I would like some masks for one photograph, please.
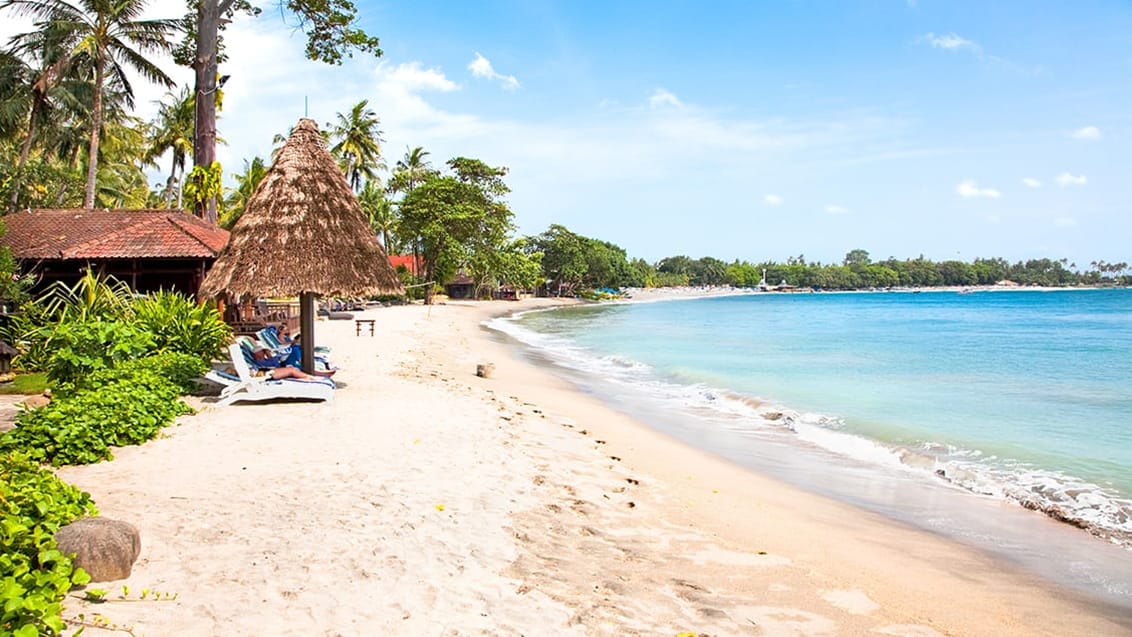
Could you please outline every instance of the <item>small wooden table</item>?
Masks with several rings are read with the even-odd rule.
[[[355,319],[356,331],[356,336],[360,336],[364,325],[368,325],[370,337],[374,336],[375,328],[375,319]]]

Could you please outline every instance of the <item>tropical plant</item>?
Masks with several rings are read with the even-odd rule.
[[[98,275],[88,268],[83,277],[71,285],[58,281],[50,285],[36,301],[44,308],[47,321],[61,322],[66,321],[83,321],[91,319],[115,319],[127,317],[130,310],[133,294],[128,285],[112,277]]]
[[[139,444],[153,438],[179,415],[193,412],[180,398],[181,386],[163,376],[169,370],[163,356],[145,358],[86,376],[78,384],[68,383],[61,386],[60,395],[43,407],[22,412],[17,417],[18,427],[0,436],[0,451],[20,451],[33,460],[58,466],[70,464],[87,464],[113,458],[111,447]],[[199,369],[203,364],[192,356],[180,360],[193,364]]]
[[[144,157],[146,161],[153,161],[167,152],[170,153],[170,171],[163,194],[164,206],[170,208],[175,193],[177,198],[177,208],[182,208],[182,184],[187,159],[192,152],[194,101],[187,86],[182,88],[179,94],[167,93],[166,99],[158,103],[157,121],[151,127],[150,147]]]
[[[267,172],[267,167],[262,158],[255,156],[251,162],[244,160],[244,172],[234,176],[237,186],[228,190],[228,195],[225,201],[225,208],[219,219],[219,225],[224,228],[231,229],[242,215],[248,202]]]
[[[432,177],[405,196],[400,205],[402,228],[419,248],[425,268],[426,280],[441,282],[447,280],[461,266],[483,267],[481,274],[492,267],[490,253],[500,249],[512,228],[512,213],[501,198],[509,190],[501,178],[507,173],[506,168],[496,168],[474,159],[456,158],[448,162],[455,175]]]
[[[154,349],[154,337],[145,327],[137,324],[96,319],[60,322],[47,330],[46,346],[50,352],[45,369],[49,383],[67,383],[100,370],[112,367],[121,362],[139,357]]]
[[[203,205],[213,200],[223,192],[222,173],[221,165],[217,162],[213,162],[210,166],[195,165],[186,179],[184,187],[184,194],[187,199],[194,204],[194,209],[199,209]]]
[[[392,201],[387,198],[384,190],[372,182],[367,182],[358,196],[359,204],[375,234],[381,239],[384,248],[388,254],[396,254],[396,246],[394,240],[394,232],[397,222]]]
[[[61,83],[67,64],[66,48],[60,37],[61,29],[46,28],[39,31],[12,37],[10,50],[3,52],[0,64],[3,68],[0,74],[0,130],[22,133],[19,157],[13,171],[13,182],[10,187],[8,211],[14,211],[19,201],[23,172],[29,160],[33,143],[39,126],[50,121],[53,104],[51,96],[55,88]]]
[[[78,6],[63,0],[5,0],[3,7],[13,9],[16,14],[33,17],[42,31],[50,31],[58,41],[69,45],[72,57],[84,57],[93,70],[93,87],[90,134],[87,158],[88,165],[84,207],[92,208],[95,201],[95,187],[98,170],[98,155],[103,123],[103,98],[108,82],[120,86],[130,103],[134,94],[126,73],[127,66],[149,80],[171,88],[173,81],[145,55],[170,51],[172,47],[169,37],[176,27],[176,22],[168,20],[138,20],[145,7],[145,0],[81,0]]]
[[[60,527],[78,518],[98,514],[89,494],[63,482],[36,461],[19,452],[2,452],[0,456],[0,634],[20,636],[60,634],[64,628],[61,612],[63,598],[72,587],[89,582],[89,576],[57,549],[54,535]]]
[[[374,111],[368,108],[368,100],[362,100],[353,106],[347,114],[337,113],[338,122],[332,126],[328,124],[331,140],[337,141],[329,150],[339,161],[339,165],[353,190],[359,192],[364,184],[376,180],[378,171],[386,169],[381,153],[382,132],[379,128],[380,122]]]
[[[161,291],[136,299],[133,303],[134,322],[154,336],[153,348],[159,352],[177,352],[191,355],[203,361],[207,362],[220,355],[231,338],[231,329],[222,319],[214,302],[200,303],[178,292]]]
[[[438,174],[427,159],[429,153],[419,146],[412,149],[407,148],[404,157],[396,163],[389,187],[390,192],[406,195],[430,177]]]

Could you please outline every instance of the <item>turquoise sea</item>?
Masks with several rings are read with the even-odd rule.
[[[531,356],[607,402],[662,431],[749,468],[959,540],[1132,613],[1132,289],[1111,290],[750,294],[652,303],[601,304],[531,312],[490,324],[517,340]]]

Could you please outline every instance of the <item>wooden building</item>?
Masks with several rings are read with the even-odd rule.
[[[207,271],[228,241],[229,233],[194,216],[175,210],[33,209],[3,216],[6,233],[0,237],[0,243],[7,246],[19,264],[21,274],[34,274],[38,279],[37,290],[55,281],[75,282],[90,268],[96,273],[113,276],[140,293],[166,289],[196,295]]]

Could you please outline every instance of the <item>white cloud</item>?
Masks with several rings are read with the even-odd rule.
[[[408,92],[428,90],[443,92],[450,92],[460,89],[459,85],[447,78],[441,71],[432,68],[424,69],[419,62],[401,63],[390,70],[384,70],[383,76],[388,83],[398,85]],[[383,66],[383,70],[388,68]]]
[[[998,190],[991,188],[980,188],[975,180],[965,180],[956,186],[956,191],[961,197],[968,198],[987,198],[996,199],[1002,196]]]
[[[977,53],[981,53],[981,47],[974,42],[960,36],[954,33],[937,35],[933,33],[928,33],[921,37],[920,41],[926,42],[934,48],[939,48],[952,51],[965,50],[969,50]]]
[[[1064,188],[1074,186],[1082,186],[1087,184],[1087,177],[1084,175],[1074,175],[1068,172],[1063,172],[1056,177],[1055,180],[1058,185]]]
[[[1054,220],[1054,225],[1060,227],[1067,227],[1076,226],[1077,222],[1075,218],[1071,217],[1059,217]]]
[[[1030,188],[1042,188],[1042,182],[1033,178],[1027,177],[1020,180],[1024,185]]]
[[[486,79],[499,81],[504,89],[510,91],[518,89],[520,85],[516,77],[512,75],[504,75],[495,71],[489,60],[477,52],[474,59],[467,67],[475,77],[481,77]]]
[[[684,105],[675,95],[663,88],[657,88],[649,99],[649,103],[650,107],[655,108],[666,106],[680,107]]]
[[[1074,139],[1085,140],[1097,140],[1101,138],[1101,133],[1100,129],[1094,126],[1085,126],[1070,133],[1069,136]]]
[[[766,205],[775,206],[780,206],[783,202],[783,198],[777,195],[773,194],[768,194],[764,196],[763,200]]]
[[[847,209],[839,205],[833,204],[827,204],[824,209],[826,213],[835,215],[846,214],[849,212]]]

